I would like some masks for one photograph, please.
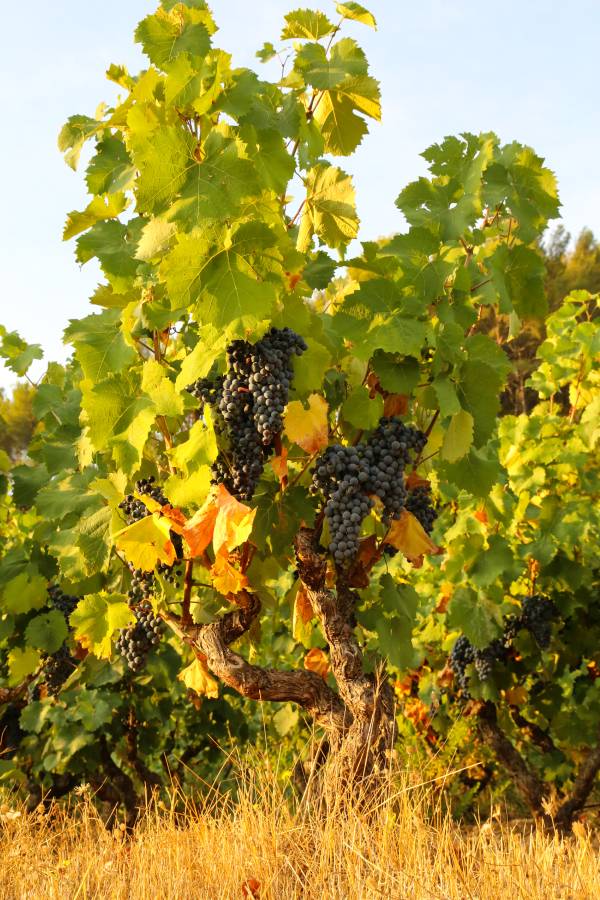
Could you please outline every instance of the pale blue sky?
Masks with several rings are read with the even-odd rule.
[[[598,113],[598,56],[600,44],[600,0],[504,0],[500,3],[457,0],[365,0],[379,22],[377,33],[358,25],[350,30],[364,45],[374,74],[382,83],[384,117],[344,167],[355,176],[363,239],[398,230],[403,222],[393,203],[402,186],[426,170],[418,153],[447,134],[494,129],[504,141],[515,139],[532,145],[558,175],[565,225],[574,235],[586,224],[600,234],[600,121]],[[4,6],[0,58],[0,106],[3,124],[0,145],[3,213],[0,219],[1,270],[0,323],[43,345],[49,359],[65,359],[60,335],[68,319],[88,313],[87,300],[99,278],[92,262],[80,269],[73,258],[73,243],[62,244],[61,233],[66,213],[87,204],[83,176],[66,168],[56,148],[56,135],[68,116],[75,113],[92,114],[98,102],[115,96],[103,73],[111,62],[124,63],[134,71],[144,63],[132,36],[136,23],[157,5],[151,0],[53,0],[31,0],[26,6],[13,2]],[[265,40],[277,41],[284,12],[299,6],[318,6],[333,14],[333,1],[213,0],[212,7],[221,30],[214,42],[234,54],[234,64],[261,67],[253,55]],[[0,368],[0,386],[11,385],[14,376]]]

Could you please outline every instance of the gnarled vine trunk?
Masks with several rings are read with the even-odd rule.
[[[319,764],[327,757],[335,762],[338,779],[341,765],[344,780],[351,785],[357,785],[372,776],[385,771],[396,735],[393,691],[383,673],[365,673],[362,651],[354,634],[355,608],[358,596],[342,573],[338,573],[336,588],[327,587],[327,561],[325,551],[319,546],[317,531],[302,527],[295,540],[297,571],[329,645],[331,668],[339,690],[334,691],[320,675],[308,670],[278,670],[251,664],[230,646],[249,630],[260,611],[260,599],[245,590],[236,597],[237,607],[216,622],[206,625],[185,627],[169,618],[170,625],[189,643],[205,656],[208,667],[223,682],[245,697],[261,701],[293,702],[303,708],[326,733],[327,754],[322,754]]]

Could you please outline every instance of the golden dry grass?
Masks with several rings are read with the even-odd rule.
[[[531,829],[488,823],[466,830],[433,809],[431,789],[393,778],[371,814],[341,802],[325,816],[316,809],[291,804],[275,778],[256,769],[242,779],[238,796],[234,802],[216,796],[201,809],[188,807],[184,813],[152,803],[130,838],[120,827],[108,832],[85,795],[70,812],[55,806],[29,815],[5,803],[0,810],[0,896],[2,900],[94,898],[194,900],[225,898],[304,898],[428,900],[432,898],[511,900],[580,900],[600,897],[600,876],[596,843],[583,825],[567,840]]]

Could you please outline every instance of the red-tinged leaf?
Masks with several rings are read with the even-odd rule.
[[[313,648],[304,656],[304,668],[317,674],[324,679],[326,679],[329,672],[329,660],[327,654],[321,649],[317,648]]]
[[[309,595],[305,586],[301,585],[295,597],[295,616],[301,620],[303,624],[306,624],[313,619],[315,615]]]
[[[483,507],[475,512],[474,516],[481,524],[487,525],[489,521],[487,513],[484,507]]]
[[[417,519],[407,510],[403,510],[400,518],[394,521],[385,539],[386,543],[390,544],[403,553],[416,569],[422,566],[424,554],[436,555],[442,552],[440,548],[433,543]]]
[[[311,394],[308,400],[308,410],[303,407],[302,401],[292,401],[288,405],[285,417],[285,434],[291,442],[295,443],[308,453],[312,454],[328,445],[328,406],[326,401],[320,394]]]
[[[270,461],[274,472],[282,485],[286,483],[288,478],[288,451],[286,447],[282,447],[279,455],[272,457]]]
[[[429,480],[420,476],[415,471],[411,471],[406,478],[406,486],[409,491],[421,487],[425,488],[429,490],[431,487]]]
[[[183,536],[188,546],[190,556],[193,557],[201,555],[211,543],[219,509],[215,505],[212,497],[209,497],[201,509],[196,512],[192,518],[188,520],[183,530]]]
[[[390,417],[407,415],[409,399],[407,395],[399,394],[388,394],[384,400],[384,416]]]

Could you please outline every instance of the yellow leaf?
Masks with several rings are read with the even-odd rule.
[[[215,562],[211,569],[211,577],[214,588],[222,594],[226,596],[230,594],[236,594],[248,586],[248,581],[245,575],[238,571],[228,560],[225,554],[216,554]]]
[[[159,561],[171,566],[176,558],[176,552],[170,538],[170,521],[158,513],[154,513],[117,532],[115,536],[117,549],[121,551],[129,562],[136,568],[145,571],[152,571]]]
[[[223,549],[230,551],[247,540],[251,532],[257,509],[253,509],[241,503],[229,493],[222,483],[218,486],[214,502],[218,509],[218,513],[215,524],[213,536],[213,545],[216,555],[220,554]]]
[[[314,672],[319,675],[324,679],[326,679],[329,671],[329,662],[327,654],[321,649],[317,648],[313,648],[305,655],[304,662],[304,668]]]
[[[328,406],[326,401],[320,394],[311,394],[308,400],[309,410],[305,409],[301,401],[293,401],[288,404],[285,419],[285,433],[289,440],[295,443],[308,453],[311,454],[327,446],[328,442]]]
[[[196,512],[192,518],[188,520],[183,530],[183,536],[189,548],[189,552],[192,557],[201,555],[211,542],[213,537],[213,533],[218,513],[213,497],[209,497],[201,509]]]
[[[403,553],[406,558],[417,568],[421,567],[424,554],[436,555],[442,551],[433,543],[417,519],[407,510],[403,510],[400,518],[394,521],[385,539],[386,542]]]
[[[213,678],[208,669],[205,661],[200,658],[196,658],[191,664],[181,671],[177,677],[185,684],[187,688],[202,696],[206,696],[213,699],[218,699],[219,692],[218,687],[218,682]]]
[[[516,686],[518,687],[507,689],[504,693],[504,697],[509,704],[513,706],[523,706],[527,701],[527,690],[522,686]]]

